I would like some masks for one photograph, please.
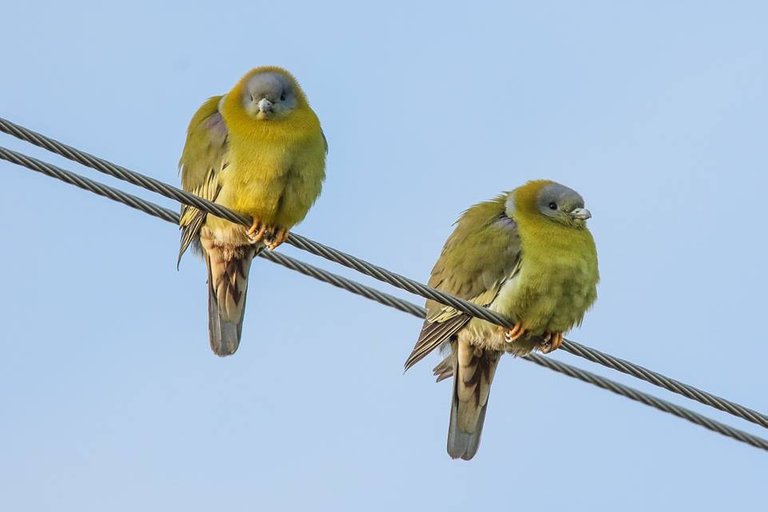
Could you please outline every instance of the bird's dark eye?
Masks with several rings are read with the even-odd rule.
[[[286,100],[286,96],[285,92],[282,92],[280,98],[281,101],[285,101]]]
[[[557,210],[557,204],[554,202],[550,202],[548,205],[549,209],[553,210]]]

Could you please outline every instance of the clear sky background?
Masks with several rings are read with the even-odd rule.
[[[470,205],[534,178],[552,178],[582,192],[592,213],[602,272],[598,303],[571,338],[764,411],[768,410],[766,364],[766,221],[768,98],[768,10],[763,2],[394,2],[366,5],[361,2],[16,2],[4,0],[0,115],[163,181],[178,183],[176,166],[189,118],[205,98],[225,92],[251,67],[273,63],[294,71],[321,120],[330,145],[325,193],[296,231],[424,282],[457,215]],[[434,356],[404,375],[401,367],[419,332],[420,321],[260,260],[254,266],[241,348],[234,358],[218,359],[208,349],[205,271],[201,260],[189,256],[175,269],[179,232],[171,225],[7,163],[0,163],[0,268],[4,269],[0,309],[0,509],[9,511],[264,510],[745,510],[764,504],[768,459],[765,453],[615,395],[508,356],[497,371],[480,452],[472,462],[452,461],[445,452],[451,384],[433,384]],[[561,352],[551,356],[648,390],[646,386]],[[671,399],[762,436],[767,431],[676,398]],[[335,270],[333,266],[283,245],[280,250]],[[120,187],[176,209],[173,203],[120,183]],[[42,154],[3,135],[0,145]]]

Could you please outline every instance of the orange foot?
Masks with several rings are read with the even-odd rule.
[[[283,228],[279,227],[273,227],[268,229],[267,233],[264,238],[265,238],[266,246],[271,250],[275,249],[284,242],[287,238],[289,233],[288,229]]]
[[[251,227],[245,232],[250,242],[255,244],[261,242],[264,238],[267,231],[267,226],[258,219],[254,217]]]
[[[558,349],[562,345],[564,337],[562,332],[552,332],[544,334],[544,338],[545,341],[540,347],[541,352],[546,354]]]
[[[523,336],[526,332],[521,323],[517,323],[512,329],[505,329],[504,333],[505,342],[510,343],[518,339]]]

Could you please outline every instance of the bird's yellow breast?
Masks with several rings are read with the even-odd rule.
[[[503,286],[492,308],[522,323],[533,334],[541,334],[545,332],[564,332],[581,322],[586,311],[596,299],[596,285],[599,278],[595,245],[589,230],[557,225],[553,223],[543,222],[529,225],[525,221],[518,222],[521,241],[521,261],[520,272]]]
[[[280,147],[261,144],[259,151],[252,151],[247,149],[243,151],[232,150],[230,164],[222,175],[222,187],[221,202],[230,208],[258,218],[265,222],[272,222],[276,214],[284,183],[284,178],[291,168],[292,164],[292,155],[296,150],[290,146]]]
[[[304,218],[307,212],[319,194],[324,175],[325,149],[319,122],[313,112],[308,109],[294,112],[286,119],[274,120],[255,120],[241,115],[226,120],[229,131],[229,165],[221,174],[220,180],[222,188],[217,202],[269,224],[274,224],[289,228]]]

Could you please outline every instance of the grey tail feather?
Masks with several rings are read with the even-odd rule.
[[[228,321],[220,311],[217,299],[215,295],[215,291],[209,286],[209,340],[212,351],[217,355],[222,357],[234,354],[237,350],[239,346],[245,309],[245,302],[247,290],[243,291],[243,305],[239,318],[237,322]]]
[[[493,379],[502,352],[480,349],[465,342],[458,341],[452,345],[451,367],[454,379],[447,449],[450,457],[468,460],[473,458],[479,447]],[[435,368],[441,370],[441,375],[448,374],[445,361]],[[468,390],[471,394],[469,399],[460,400],[460,396],[466,397]],[[467,387],[459,389],[459,385]]]
[[[249,248],[245,251],[237,255],[235,260],[230,260],[227,266],[227,281],[232,283],[228,289],[227,293],[237,295],[236,303],[238,307],[236,321],[222,309],[217,296],[212,275],[210,255],[206,254],[206,262],[208,269],[208,285],[209,295],[208,299],[209,311],[209,341],[212,351],[219,356],[228,356],[233,354],[237,351],[240,341],[248,288],[248,276],[254,253],[259,252],[254,248]]]
[[[453,392],[447,444],[447,450],[449,455],[454,459],[460,458],[464,460],[469,460],[473,458],[479,447],[485,417],[487,408],[487,402],[481,409],[475,430],[471,433],[463,431],[458,427],[458,411],[459,403],[457,391],[457,377],[454,373],[454,388]]]

